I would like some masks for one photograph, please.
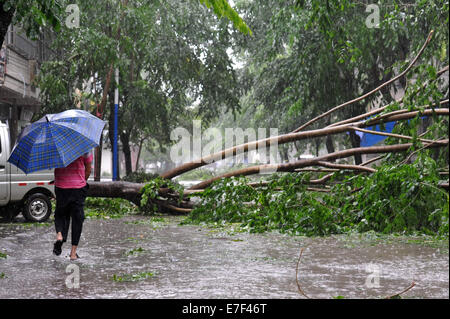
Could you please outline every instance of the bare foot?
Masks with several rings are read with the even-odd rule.
[[[70,260],[75,260],[79,258],[79,257],[76,252],[77,248],[77,246],[73,245],[71,249],[70,256]]]

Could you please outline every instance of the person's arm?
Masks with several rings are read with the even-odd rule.
[[[87,181],[89,178],[91,173],[92,167],[92,162],[89,162],[85,164],[85,180]]]
[[[91,173],[92,167],[93,156],[92,153],[88,153],[83,156],[85,168],[85,180],[87,181],[89,178]]]

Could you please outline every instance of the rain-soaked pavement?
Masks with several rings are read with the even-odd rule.
[[[448,245],[417,244],[414,239],[390,237],[382,240],[372,234],[318,238],[296,237],[274,233],[256,234],[237,232],[230,226],[223,229],[192,225],[179,225],[180,217],[153,218],[142,216],[128,216],[118,219],[86,219],[79,249],[80,261],[70,262],[68,256],[70,247],[65,243],[61,257],[52,255],[54,229],[51,223],[42,225],[14,223],[0,224],[0,298],[228,298],[305,298],[299,293],[296,281],[296,267],[300,249],[305,248],[300,262],[298,279],[303,291],[312,298],[329,298],[340,296],[347,298],[380,298],[400,292],[414,281],[416,286],[401,296],[405,298],[449,298],[449,262]],[[79,288],[75,278],[79,272]]]

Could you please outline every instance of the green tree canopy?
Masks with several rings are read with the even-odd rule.
[[[316,116],[335,106],[359,96],[375,88],[402,71],[419,50],[431,30],[434,30],[433,40],[411,73],[420,80],[433,79],[436,69],[448,63],[448,1],[439,0],[427,1],[403,1],[387,0],[378,2],[379,16],[379,25],[367,25],[365,20],[370,19],[371,10],[367,10],[370,1],[264,1],[242,1],[236,3],[238,10],[253,31],[253,36],[250,40],[240,36],[235,46],[235,51],[244,64],[241,74],[242,87],[246,89],[247,95],[242,106],[248,114],[256,114],[253,118],[254,124],[277,127],[283,132],[289,132]],[[331,122],[364,113],[371,103],[386,104],[393,101],[395,91],[414,90],[411,85],[407,86],[405,78],[391,86],[364,100],[349,106],[314,124],[309,129],[321,127]],[[425,101],[432,95],[435,101],[442,97],[435,94],[434,86],[422,94],[422,101],[415,100],[416,105]],[[350,134],[350,141],[355,147],[359,143],[355,134]]]
[[[114,67],[120,69],[120,80],[118,85],[120,93],[119,132],[127,164],[127,173],[131,173],[130,148],[132,144],[142,145],[142,141],[151,139],[168,144],[171,131],[184,117],[200,116],[207,120],[214,118],[218,110],[223,108],[233,112],[239,109],[239,85],[226,50],[230,44],[230,32],[229,20],[218,18],[197,1],[112,1],[102,0],[93,7],[91,1],[78,1],[80,16],[80,28],[63,27],[54,43],[57,58],[44,64],[41,69],[40,84],[43,107],[41,113],[55,112],[65,109],[74,104],[76,90],[86,88],[86,82],[91,81],[91,86],[82,98],[93,101],[89,107],[92,112],[99,111],[107,115],[111,128],[113,121],[111,109],[114,102],[113,89],[107,92],[109,106],[102,110],[96,110],[103,100],[107,81],[111,79],[112,87],[118,86],[110,72]],[[244,28],[244,23],[239,21],[240,29]],[[223,15],[231,15],[228,8]],[[111,142],[113,133],[109,130]]]

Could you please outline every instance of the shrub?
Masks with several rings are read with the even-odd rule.
[[[137,172],[132,172],[132,173],[122,178],[123,182],[124,181],[139,183],[145,183],[149,182],[153,179],[157,178],[160,175],[152,173],[148,173],[141,171],[135,171]]]

